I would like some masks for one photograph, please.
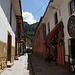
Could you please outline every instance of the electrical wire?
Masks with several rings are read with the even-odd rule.
[[[33,1],[34,0],[30,0],[30,1],[34,7],[38,9],[38,8]]]
[[[30,0],[36,9],[37,8],[39,8],[34,4],[33,0]]]
[[[42,1],[45,2],[44,0]]]
[[[38,9],[37,6],[34,4],[33,0],[28,1],[31,2],[33,6],[39,10],[35,11],[37,12],[33,12],[36,17],[36,15],[39,11],[40,12],[41,9],[47,4],[49,0],[46,0],[46,2],[43,0],[44,4]]]
[[[38,12],[43,8],[44,4],[45,6],[48,0],[36,11],[34,14],[38,13]]]
[[[34,11],[34,15],[35,14],[39,12],[43,7],[45,4],[46,6],[46,4],[48,0],[46,2],[43,0],[44,3],[39,9],[37,7],[34,3],[33,0],[31,0],[29,1],[33,4],[31,5],[34,5],[34,7],[38,9],[35,13]]]

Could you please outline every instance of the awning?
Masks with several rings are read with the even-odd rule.
[[[25,40],[20,40],[22,42]]]

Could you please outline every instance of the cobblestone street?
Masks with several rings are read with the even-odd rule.
[[[4,70],[3,71],[0,75],[75,75],[75,73],[70,73],[65,70],[58,67],[59,66],[54,66],[47,62],[41,58],[31,53],[27,54],[26,54],[17,58],[20,60],[16,60],[13,62],[14,64],[11,68],[7,68]]]
[[[75,73],[70,73],[66,71],[65,70],[58,67],[59,66],[54,66],[45,61],[41,58],[33,54],[29,54],[29,59],[31,63],[32,70],[32,74],[35,75],[75,75]]]
[[[0,75],[75,75],[75,0],[0,0]]]

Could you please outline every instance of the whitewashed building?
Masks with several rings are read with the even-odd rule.
[[[20,0],[0,0],[0,71],[4,69],[6,66],[7,61],[13,62],[15,57],[15,35],[17,22],[16,21],[16,16],[22,16],[21,8],[21,4]]]
[[[41,23],[45,23],[46,25],[46,35],[49,35],[49,33],[51,37],[54,36],[55,33],[56,35],[56,30],[60,30],[56,28],[60,27],[61,24],[60,24],[62,21],[63,27],[61,29],[63,29],[63,34],[60,35],[60,36],[63,35],[63,39],[61,36],[60,39],[61,37],[63,41],[63,47],[60,47],[62,45],[60,42],[60,46],[59,44],[56,44],[57,46],[59,45],[59,47],[58,47],[57,48],[57,60],[56,58],[57,63],[63,65],[67,65],[69,67],[70,65],[70,70],[73,71],[75,71],[75,65],[74,67],[75,63],[75,19],[74,21],[75,17],[75,0],[50,0],[49,4],[47,8],[43,18],[41,22]],[[58,36],[59,38],[59,33],[58,32]],[[55,35],[55,39],[57,36]],[[59,31],[61,32],[62,30]],[[70,29],[71,27],[71,31]],[[51,35],[52,34],[54,35]],[[58,41],[59,43],[59,40]]]

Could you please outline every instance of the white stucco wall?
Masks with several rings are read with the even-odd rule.
[[[5,15],[7,18],[10,23],[10,7],[11,3],[10,5],[11,1],[12,0],[0,0],[0,4],[2,8],[4,13],[5,13]]]
[[[15,16],[13,8],[12,9],[12,29],[15,33],[16,29],[16,16]]]
[[[64,0],[60,7],[61,13],[61,18],[59,19],[62,19],[64,26],[64,36],[65,48],[65,55],[69,55],[68,40],[69,38],[70,40],[70,36],[68,34],[67,28],[68,20],[70,16],[69,15],[69,5],[68,4],[70,0]],[[68,61],[68,56],[65,56],[65,60]]]
[[[72,37],[69,36],[67,28],[68,22],[69,19],[71,15],[70,14],[69,3],[71,0],[64,0],[60,7],[61,13],[61,17],[58,19],[62,19],[64,26],[64,36],[65,48],[65,55],[70,55],[69,54],[69,53],[68,40]],[[66,56],[65,56],[65,60],[68,61],[68,57]],[[72,15],[75,15],[75,11],[74,13]]]
[[[46,35],[48,35],[48,21],[50,23],[50,31],[52,31],[53,28],[55,27],[54,14],[55,14],[56,10],[52,9],[51,10],[48,8],[48,9],[42,21],[42,23],[45,23],[46,24]],[[59,12],[57,11],[57,12]],[[51,11],[52,11],[52,12]],[[58,14],[58,13],[57,14]]]
[[[10,19],[10,6],[11,0],[0,0],[0,41],[5,42],[3,43],[7,43],[8,39],[8,31],[12,36],[12,46],[15,46],[15,36],[14,32],[13,32],[11,27],[9,23]],[[15,23],[14,20],[13,22]]]
[[[66,56],[70,54],[69,53],[68,41],[71,37],[69,35],[67,29],[68,19],[69,19],[71,15],[68,13],[70,12],[69,7],[69,2],[72,0],[62,0],[64,1],[60,0],[63,2],[60,4],[59,5],[61,6],[56,5],[54,6],[58,6],[58,8],[61,12],[61,16],[59,15],[59,11],[58,10],[54,9],[52,9],[48,8],[48,9],[45,16],[44,17],[42,22],[46,23],[46,34],[48,34],[48,21],[50,24],[50,32],[55,26],[54,15],[56,11],[57,11],[58,19],[58,24],[62,19],[64,26],[64,35],[65,49],[65,61],[68,62],[68,56]],[[75,15],[75,13],[72,14]],[[47,21],[46,22],[46,20],[47,20]]]
[[[49,21],[50,19],[51,27],[50,25],[51,29],[51,30],[55,27],[55,23],[54,25],[55,22],[54,19],[54,15],[56,11],[57,11],[58,19],[58,24],[62,19],[64,26],[64,35],[65,49],[65,55],[69,55],[68,41],[69,38],[70,40],[70,36],[68,35],[67,26],[68,20],[70,16],[69,15],[69,8],[68,4],[70,0],[64,0],[60,6],[59,5],[59,9],[61,12],[61,16],[59,15],[59,11],[57,10],[56,10],[54,11],[53,9],[52,14],[49,15],[51,15]],[[68,58],[69,57],[65,56],[65,61],[68,61]]]

